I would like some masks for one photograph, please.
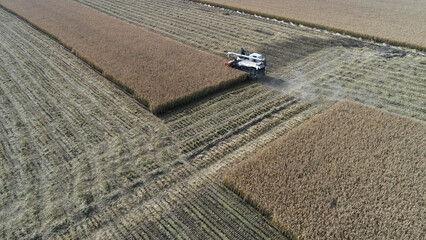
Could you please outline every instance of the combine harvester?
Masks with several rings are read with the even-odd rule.
[[[266,60],[261,54],[255,53],[246,54],[245,50],[241,47],[241,54],[240,54],[232,52],[227,52],[228,60],[230,56],[237,57],[227,63],[228,67],[231,67],[244,72],[248,73],[249,77],[257,78],[262,77],[264,77],[266,73],[266,68],[267,64]]]

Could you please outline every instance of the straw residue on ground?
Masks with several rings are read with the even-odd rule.
[[[273,221],[283,230],[302,238],[309,239],[373,239],[378,237],[386,239],[423,239],[424,234],[426,214],[424,206],[426,199],[426,127],[424,123],[395,115],[379,110],[348,102],[341,102],[294,129],[245,161],[231,169],[224,177],[224,182],[241,194],[244,198],[271,215]]]
[[[58,39],[88,62],[99,68],[104,74],[117,82],[137,97],[148,103],[154,112],[159,112],[165,109],[201,96],[213,91],[220,87],[224,87],[232,81],[237,81],[245,77],[242,73],[225,67],[225,60],[219,57],[184,45],[111,17],[69,0],[32,0],[28,1],[18,0],[1,0],[0,4],[21,16]]]

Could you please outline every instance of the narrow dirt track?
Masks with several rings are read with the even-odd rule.
[[[315,95],[314,98],[324,98],[338,100],[351,100],[388,110],[395,113],[426,121],[426,58],[424,54],[413,50],[379,45],[364,41],[283,23],[240,14],[230,10],[215,8],[184,0],[167,0],[163,1],[149,0],[140,1],[132,0],[74,0],[135,25],[157,32],[167,37],[225,57],[225,51],[237,51],[241,47],[264,54],[268,60],[270,81],[264,83],[280,88],[284,92],[298,92],[300,96],[306,94]],[[282,81],[276,85],[276,80]]]

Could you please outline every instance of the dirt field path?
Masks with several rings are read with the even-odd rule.
[[[268,20],[240,14],[233,11],[210,7],[197,3],[180,0],[176,1],[170,0],[161,1],[151,0],[138,1],[132,0],[120,0],[116,1],[106,0],[75,0],[135,25],[151,30],[178,41],[224,56],[226,51],[238,51],[240,47],[263,53],[268,60],[270,81],[264,83],[279,88],[285,92],[297,92],[301,95],[313,96],[314,99],[321,98],[352,100],[388,110],[392,112],[426,121],[426,56],[422,53],[406,49],[379,45],[346,37]]]

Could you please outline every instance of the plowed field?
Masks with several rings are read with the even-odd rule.
[[[237,51],[241,47],[264,54],[268,60],[268,79],[249,81],[156,118],[116,87],[54,41],[4,10],[0,10],[0,52],[1,102],[0,129],[2,137],[0,143],[1,178],[0,185],[0,238],[11,239],[36,237],[65,239],[80,238],[120,239],[129,238],[162,239],[287,239],[263,215],[221,184],[222,175],[233,164],[242,161],[264,146],[328,106],[329,101],[349,99],[386,109],[393,112],[426,121],[426,60],[423,53],[408,49],[390,47],[350,38],[210,7],[188,1],[78,0],[78,2],[144,29],[150,30],[177,41],[224,57],[227,50]]]

